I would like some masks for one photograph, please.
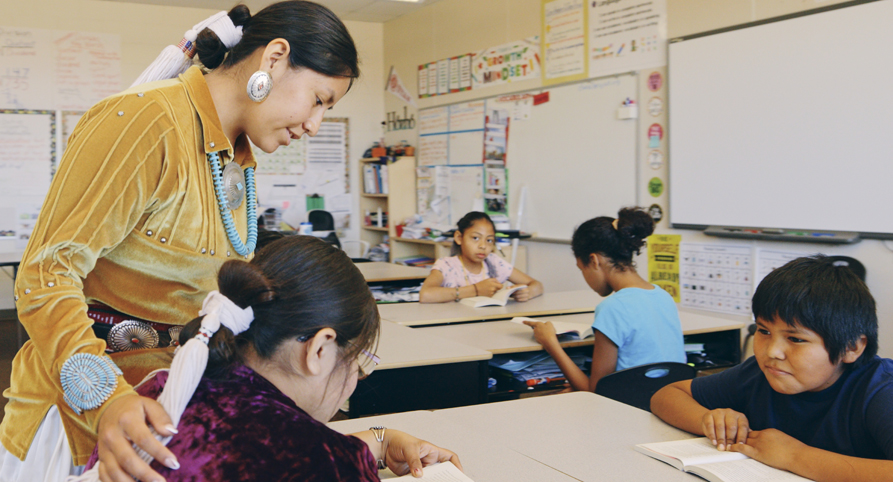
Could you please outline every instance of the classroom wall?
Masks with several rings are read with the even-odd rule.
[[[405,85],[413,94],[417,93],[416,69],[419,64],[471,52],[541,33],[539,0],[443,0],[384,25],[385,69],[395,66]],[[824,253],[851,256],[861,261],[867,268],[867,283],[878,303],[881,355],[893,358],[893,247],[893,242],[866,240],[851,246],[812,245],[793,243],[721,240],[693,231],[669,229],[666,188],[659,197],[651,197],[646,186],[652,177],[660,177],[666,186],[666,168],[666,142],[663,146],[665,162],[658,170],[648,166],[647,155],[649,151],[646,133],[649,125],[657,120],[666,128],[666,110],[656,118],[641,112],[639,120],[639,178],[638,189],[639,205],[647,206],[657,203],[664,209],[664,219],[658,224],[657,232],[663,234],[680,234],[686,242],[724,243],[809,253],[821,248]],[[667,0],[669,38],[711,30],[840,3],[845,0]],[[561,291],[587,288],[576,268],[569,244],[527,242],[529,274],[543,282],[547,290]],[[542,84],[538,80],[515,83],[500,87],[417,100],[421,108],[537,88]],[[639,71],[639,102],[641,106],[652,96],[661,95],[666,105],[666,84],[658,95],[646,88],[647,75],[657,70],[666,80],[666,67]],[[385,110],[402,112],[404,104],[397,98],[388,94],[385,99]],[[640,273],[646,275],[647,263],[643,255],[637,258]],[[611,215],[615,213],[592,212],[581,215],[580,223],[588,216]],[[389,143],[401,139],[399,132],[387,134]],[[568,225],[568,238],[575,227]]]
[[[0,26],[83,31],[120,35],[122,89],[128,87],[166,45],[177,43],[185,31],[195,24],[213,14],[216,10],[149,5],[97,0],[31,0],[26,7],[4,8]],[[361,77],[353,86],[350,91],[326,116],[350,118],[348,173],[358,172],[357,161],[368,147],[381,136],[380,124],[384,110],[382,91],[386,76],[383,70],[383,25],[378,23],[346,21],[346,25],[358,47],[361,63]],[[12,282],[9,276],[0,274],[0,309],[13,309]],[[359,239],[359,218],[355,212],[345,239]],[[350,182],[354,206],[358,205],[358,181],[352,178]],[[13,251],[14,244],[0,246],[3,251]]]

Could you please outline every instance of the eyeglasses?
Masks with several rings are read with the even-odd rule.
[[[363,379],[369,376],[381,362],[381,359],[376,355],[371,353],[367,350],[363,349],[357,358],[359,371],[358,376],[359,379]]]

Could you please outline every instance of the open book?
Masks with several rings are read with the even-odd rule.
[[[423,476],[420,478],[415,478],[410,474],[400,477],[388,479],[392,481],[419,482],[474,482],[455,466],[450,461],[441,463],[428,466],[423,468]]]
[[[501,289],[495,293],[490,297],[480,296],[463,299],[459,302],[465,305],[477,308],[477,307],[494,306],[504,306],[506,305],[511,294],[518,290],[526,287],[526,285],[513,285],[513,286]]]
[[[556,321],[554,319],[550,319],[521,317],[514,317],[509,321],[516,323],[521,324],[525,321],[530,321],[543,322],[550,321],[553,325],[559,337],[569,337],[581,339],[581,340],[593,336],[593,330],[591,326],[575,323]]]
[[[737,452],[719,451],[706,437],[683,440],[635,445],[634,450],[671,465],[683,471],[691,473],[712,482],[762,481],[779,482],[809,481],[810,480],[789,472],[773,468]]]

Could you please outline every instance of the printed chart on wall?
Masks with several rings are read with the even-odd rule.
[[[334,215],[336,229],[349,228],[351,203],[348,180],[346,175],[348,123],[346,118],[333,119],[325,119],[315,137],[305,136],[277,149],[274,153],[268,154],[255,147],[254,152],[258,163],[256,180],[258,192],[259,210],[275,209],[274,216],[278,214],[283,222],[294,228],[307,219],[307,211],[314,209],[325,209]]]
[[[0,108],[86,110],[98,101],[121,90],[120,59],[120,40],[118,35],[68,31],[6,27],[0,27],[0,67],[4,73],[0,78]]]
[[[778,250],[764,249],[757,249],[757,267],[754,282],[755,289],[759,284],[769,273],[794,259],[805,256],[816,254],[815,252],[811,253]]]
[[[51,180],[51,166],[55,156],[56,116],[54,111],[0,110],[0,239],[14,239],[16,249],[24,249],[32,231]]]
[[[588,73],[587,38],[587,23],[586,19],[587,11],[583,0],[542,0],[543,38],[541,50],[543,54],[543,85],[548,85],[586,78]]]
[[[422,110],[419,114],[419,165],[425,166],[440,165],[466,165],[483,163],[483,148],[485,123],[485,102],[481,100]]]
[[[682,305],[695,308],[730,313],[746,315],[751,313],[751,299],[753,291],[753,256],[751,247],[730,245],[690,243],[680,243],[680,277]]]
[[[666,0],[593,0],[588,3],[588,19],[589,77],[595,77],[666,65],[667,20],[666,9]]]

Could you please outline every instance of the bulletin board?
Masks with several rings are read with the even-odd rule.
[[[603,215],[614,216],[621,207],[635,205],[637,198],[636,138],[637,124],[636,119],[618,120],[616,111],[626,98],[636,98],[637,82],[635,74],[623,74],[510,95],[485,99],[484,116],[496,110],[509,117],[505,157],[510,178],[509,195],[510,216],[515,226],[522,187],[527,187],[521,229],[535,233],[539,239],[569,240],[575,227],[590,218]],[[437,120],[427,132],[449,131],[449,112],[458,110],[453,106],[442,106],[420,111],[421,135],[424,131],[427,117]],[[450,154],[451,139],[441,135],[434,164],[479,164],[483,162],[483,148],[479,157],[462,156],[460,162],[455,162]],[[463,109],[463,124],[470,125],[467,109]],[[424,148],[418,161],[423,164]],[[420,137],[420,146],[424,146],[424,137]],[[466,102],[460,105],[468,106],[476,102]],[[457,196],[450,192],[451,201]],[[463,153],[469,149],[463,144]]]

